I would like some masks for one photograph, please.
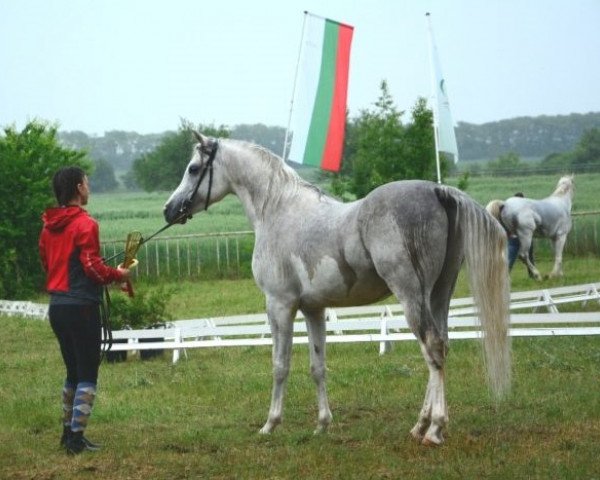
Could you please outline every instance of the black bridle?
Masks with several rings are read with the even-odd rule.
[[[209,204],[213,180],[213,165],[216,155],[218,147],[218,140],[216,140],[209,146],[202,143],[197,146],[200,156],[204,155],[208,155],[208,158],[206,162],[202,164],[196,184],[189,198],[183,200],[179,213],[180,215],[172,222],[175,223],[184,219],[192,218],[192,216],[189,212],[202,182],[208,173],[209,180],[207,193],[204,210],[207,210]],[[190,170],[188,173],[192,173]]]

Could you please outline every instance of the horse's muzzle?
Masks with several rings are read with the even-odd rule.
[[[191,218],[191,216],[181,209],[174,208],[169,205],[165,206],[163,211],[164,217],[166,222],[170,224],[185,224],[188,218]]]

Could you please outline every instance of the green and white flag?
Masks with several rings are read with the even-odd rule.
[[[454,163],[458,162],[458,151],[454,127],[454,123],[451,114],[446,82],[442,74],[441,66],[436,46],[430,20],[428,26],[430,41],[430,54],[432,67],[433,83],[434,107],[434,120],[437,133],[437,150],[454,155]],[[427,16],[429,20],[429,14]]]
[[[297,163],[315,166],[331,171],[339,171],[340,167],[344,141],[350,52],[353,31],[353,27],[305,12],[305,22],[289,129],[292,136],[292,140],[288,159]]]

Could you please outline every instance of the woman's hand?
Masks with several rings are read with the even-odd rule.
[[[120,265],[117,268],[118,271],[123,275],[122,279],[125,280],[129,279],[130,275],[130,270],[127,268],[125,268]]]

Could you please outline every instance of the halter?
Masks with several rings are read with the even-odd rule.
[[[188,212],[197,194],[199,188],[207,173],[209,176],[208,190],[204,210],[207,210],[209,204],[213,180],[213,164],[218,148],[218,140],[216,140],[211,144],[210,149],[204,145],[200,145],[199,148],[200,153],[208,155],[208,159],[202,166],[202,171],[201,171],[197,182],[189,198],[183,200],[181,207],[179,211],[180,214],[177,220],[181,220],[183,218],[193,218]]]

